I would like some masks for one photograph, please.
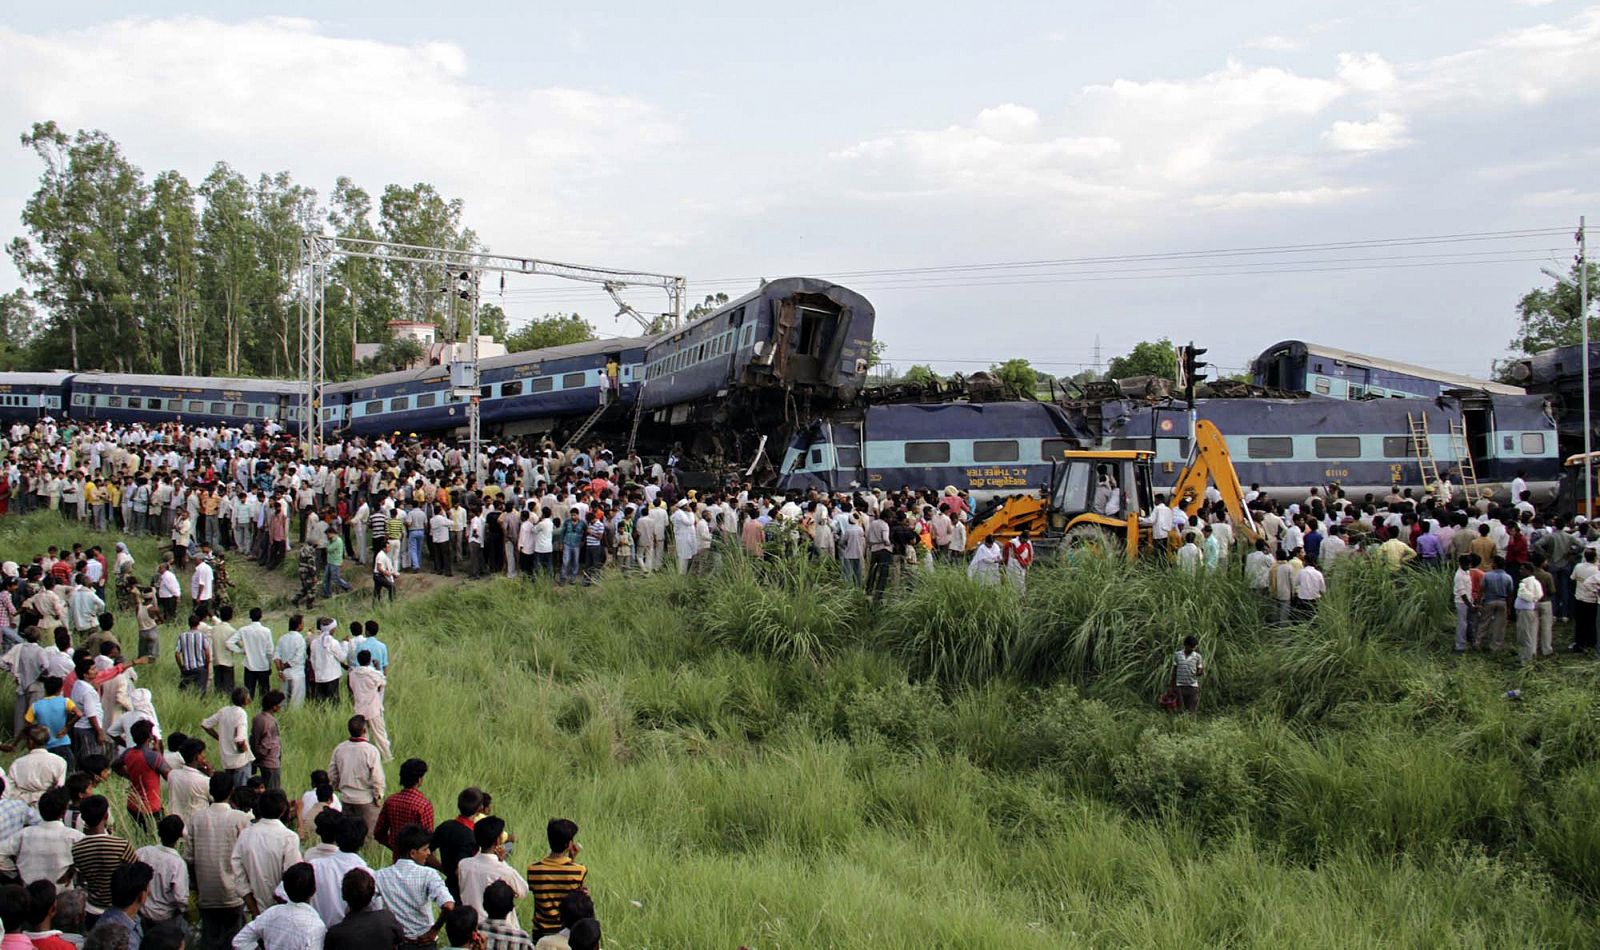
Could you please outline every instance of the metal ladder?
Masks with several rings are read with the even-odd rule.
[[[604,415],[608,412],[612,405],[612,401],[604,401],[596,409],[569,438],[560,450],[565,453],[578,444]]]
[[[630,458],[635,452],[637,436],[642,418],[644,406],[642,397],[647,381],[640,383],[635,395],[635,405],[627,447],[627,454]]]
[[[1468,447],[1465,420],[1449,422],[1449,430],[1451,447],[1457,461],[1456,469],[1465,499],[1470,504],[1475,504],[1483,494],[1476,477],[1475,465]]]
[[[1407,416],[1410,439],[1417,458],[1424,493],[1430,491],[1439,480],[1438,466],[1432,452],[1426,412],[1414,415],[1408,411]]]

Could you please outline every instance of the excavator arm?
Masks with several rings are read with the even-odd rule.
[[[1214,483],[1220,493],[1232,524],[1253,544],[1260,532],[1244,502],[1244,492],[1222,434],[1213,423],[1207,420],[1197,420],[1194,427],[1193,446],[1189,463],[1181,473],[1173,490],[1173,501],[1193,517],[1204,501],[1207,483]]]

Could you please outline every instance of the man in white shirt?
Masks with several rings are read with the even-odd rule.
[[[382,593],[387,590],[391,605],[395,600],[395,577],[396,573],[393,561],[387,549],[380,549],[374,559],[373,580],[373,605],[378,604]]]
[[[237,950],[255,950],[259,947],[269,950],[319,950],[323,946],[327,927],[317,909],[310,903],[319,889],[314,865],[300,862],[288,868],[283,876],[282,887],[285,903],[273,904],[238,932],[230,944]]]
[[[253,698],[265,694],[270,688],[270,678],[274,645],[271,632],[261,621],[263,614],[261,607],[253,607],[250,611],[250,622],[237,630],[226,644],[226,648],[234,654],[242,654],[244,669],[244,687]]]
[[[254,757],[249,744],[249,716],[247,709],[251,697],[248,691],[242,688],[235,688],[230,695],[230,704],[220,709],[202,722],[202,728],[218,742],[221,768],[233,778],[236,787],[245,785],[249,777]]]
[[[307,658],[307,642],[301,630],[304,618],[296,613],[289,618],[287,632],[279,639],[273,658],[290,705],[297,706],[303,704],[306,696],[305,665]]]
[[[12,762],[7,778],[5,798],[21,800],[31,806],[37,807],[42,796],[49,790],[63,785],[66,777],[66,764],[64,759],[48,750],[49,733],[46,727],[37,724],[26,726],[21,736],[29,751]]]
[[[461,860],[457,867],[457,875],[462,903],[484,914],[483,895],[486,888],[495,881],[503,881],[511,887],[516,900],[527,896],[528,888],[525,876],[505,860],[505,821],[492,815],[478,819],[473,828],[473,834],[479,850],[477,854]]]
[[[246,902],[253,915],[259,915],[274,902],[273,892],[288,870],[301,862],[298,835],[282,822],[288,812],[288,798],[281,789],[268,789],[258,798],[254,810],[256,821],[241,832],[234,846],[231,858],[235,877],[247,885]]]
[[[42,879],[62,885],[73,866],[72,846],[84,837],[83,832],[68,827],[62,822],[70,801],[70,795],[64,787],[56,787],[47,792],[40,798],[38,809],[41,821],[36,825],[26,828],[12,841],[5,845],[4,856],[15,863],[21,883],[26,885]]]
[[[184,820],[176,815],[167,815],[156,825],[160,843],[141,847],[136,852],[136,858],[154,871],[147,898],[140,915],[146,938],[159,931],[180,930],[185,925],[180,922],[188,907],[190,889],[188,863],[176,849],[184,834]]]
[[[1268,590],[1270,577],[1274,564],[1273,556],[1268,551],[1268,542],[1264,539],[1258,539],[1255,544],[1255,549],[1246,557],[1244,571],[1248,587],[1265,595]]]
[[[1296,592],[1302,611],[1310,613],[1326,591],[1325,580],[1314,558],[1307,556],[1304,565],[1294,577]]]
[[[191,593],[197,610],[203,607],[208,610],[212,607],[214,596],[214,572],[209,562],[202,556],[193,571],[191,581]]]
[[[1152,544],[1157,553],[1164,556],[1170,549],[1171,537],[1174,522],[1172,509],[1168,506],[1166,494],[1156,494],[1155,504],[1151,512],[1151,532]]]

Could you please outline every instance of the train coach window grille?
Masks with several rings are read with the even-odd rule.
[[[384,402],[381,400],[374,400],[366,403],[363,410],[364,414],[369,415],[374,415],[384,413]]]
[[[1020,448],[1018,440],[984,440],[973,442],[973,461],[977,463],[1000,462],[1013,462],[1018,460],[1020,456]]]
[[[192,400],[187,403],[187,411],[193,413],[204,413],[205,409],[205,405],[202,401]]]
[[[1327,436],[1315,438],[1315,449],[1316,457],[1320,459],[1355,459],[1360,457],[1361,453],[1360,437],[1354,436]]]
[[[904,460],[906,464],[933,464],[948,463],[950,458],[950,444],[946,441],[930,441],[926,442],[907,442],[904,447]]]
[[[209,405],[210,414],[215,415],[223,415],[225,412],[225,407],[223,403],[219,402],[214,402]]]
[[[823,451],[819,448],[813,448],[810,453],[810,466],[821,466],[823,462]]]
[[[532,393],[545,393],[553,391],[555,382],[555,378],[551,376],[542,376],[531,379],[531,385],[530,389]]]
[[[1252,437],[1247,440],[1247,454],[1252,459],[1285,459],[1293,457],[1293,442],[1291,437]]]
[[[480,387],[480,399],[486,400],[494,397],[494,389],[493,385],[484,385]]]
[[[1149,450],[1153,443],[1152,439],[1126,438],[1113,438],[1110,442],[1109,449],[1113,451],[1129,451],[1142,449]]]
[[[1314,384],[1314,388],[1316,393],[1324,395],[1330,394],[1331,390],[1331,384],[1329,380],[1325,378],[1317,378]]]
[[[523,381],[519,380],[505,382],[501,384],[501,397],[509,397],[522,395],[524,386]]]
[[[141,397],[135,397],[131,396],[126,399],[127,407],[131,409],[143,408],[143,401]],[[153,406],[149,408],[157,408]]]
[[[257,418],[264,418],[266,407],[261,404],[254,405],[253,415]]]
[[[1038,455],[1047,462],[1051,459],[1059,459],[1062,453],[1066,453],[1067,449],[1071,449],[1073,444],[1063,438],[1047,438],[1038,444]]]
[[[1542,455],[1545,450],[1545,437],[1543,432],[1527,432],[1520,434],[1521,454],[1531,456]]]
[[[565,374],[562,378],[562,389],[568,389],[581,388],[585,385],[587,374],[582,372]]]
[[[121,408],[123,404],[123,398],[119,396],[109,396],[107,402],[108,407],[113,408]]]
[[[1385,458],[1409,458],[1415,455],[1416,442],[1407,436],[1385,436],[1382,440],[1382,451]]]
[[[248,404],[242,403],[236,403],[231,406],[231,415],[235,417],[248,417],[250,409]]]
[[[416,398],[415,407],[419,409],[433,407],[436,403],[437,395],[434,393],[419,394]]]
[[[409,397],[401,396],[403,397],[395,397],[390,400],[390,410],[395,412],[407,410],[409,407],[410,401]]]

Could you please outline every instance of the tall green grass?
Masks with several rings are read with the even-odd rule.
[[[387,719],[398,757],[423,756],[432,766],[423,787],[443,817],[462,785],[483,785],[520,839],[514,861],[536,858],[544,822],[557,814],[578,820],[592,887],[610,947],[886,947],[1594,945],[1600,874],[1597,672],[1584,660],[1520,672],[1504,661],[1448,653],[1447,579],[1352,567],[1313,616],[1281,629],[1263,624],[1263,605],[1234,573],[1190,577],[1145,565],[1090,560],[1035,569],[1026,596],[971,584],[954,569],[914,575],[876,609],[823,565],[769,563],[728,556],[710,577],[605,578],[592,590],[501,580],[459,586],[372,612],[363,591],[325,605],[340,620],[379,618],[394,659]],[[305,707],[284,713],[285,781],[297,793],[342,736],[347,707]],[[1170,717],[1152,703],[1172,650],[1186,633],[1198,634],[1213,670],[1198,718]],[[164,727],[191,732],[222,700],[177,693],[170,660],[140,674],[156,692]],[[0,543],[8,553],[69,539],[77,532],[0,520]],[[1524,691],[1520,704],[1499,698],[1514,683]]]

